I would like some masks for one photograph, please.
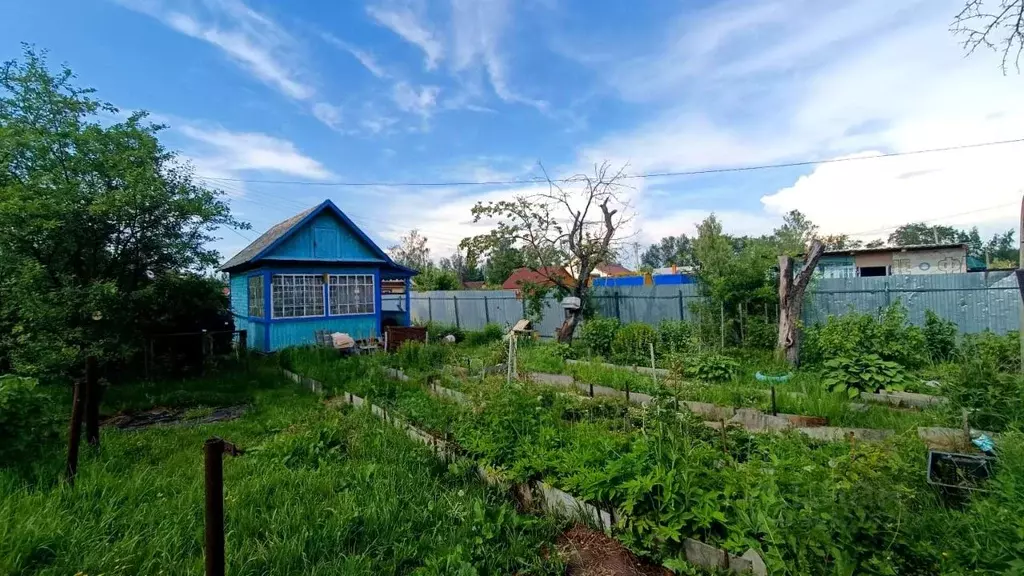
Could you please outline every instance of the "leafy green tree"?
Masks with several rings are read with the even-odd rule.
[[[810,242],[816,235],[818,228],[802,213],[798,210],[792,210],[783,216],[783,224],[774,231],[774,236],[782,254],[793,256],[801,254],[805,251]]]
[[[514,246],[511,241],[501,241],[489,253],[484,269],[484,275],[486,283],[493,286],[500,286],[511,274],[515,270],[525,266],[525,260],[521,251]]]
[[[820,238],[826,251],[833,250],[847,250],[860,248],[863,246],[863,242],[849,238],[849,236],[845,234],[841,234],[837,235],[827,235]]]
[[[478,203],[472,210],[475,223],[482,219],[495,220],[498,224],[488,233],[463,240],[461,247],[474,250],[482,254],[491,254],[497,249],[507,246],[515,246],[521,250],[527,266],[562,293],[579,298],[582,304],[581,309],[569,311],[557,334],[559,342],[570,342],[589,301],[590,276],[597,265],[614,261],[616,254],[615,240],[622,226],[632,216],[623,209],[629,206],[620,198],[625,167],[613,171],[606,162],[594,168],[593,174],[580,174],[556,181],[548,179],[548,190],[499,202]]]
[[[394,261],[402,265],[418,270],[424,270],[433,265],[430,255],[430,250],[427,244],[427,238],[420,233],[418,229],[413,229],[406,235],[401,238],[399,243],[388,248],[388,253]]]
[[[138,351],[141,341],[141,299],[153,280],[167,274],[208,269],[218,264],[219,254],[208,247],[218,226],[248,228],[233,218],[221,192],[204,187],[194,180],[192,169],[159,143],[158,134],[164,127],[148,123],[142,111],[122,117],[113,106],[93,98],[93,90],[77,86],[72,72],[66,68],[51,74],[43,54],[25,46],[23,60],[8,61],[0,67],[0,352],[18,372],[38,374],[67,374],[92,354],[104,361],[123,361]]]
[[[458,290],[462,288],[462,283],[454,271],[443,269],[433,265],[420,269],[420,273],[413,278],[413,286],[416,291],[433,291]]]
[[[693,266],[695,263],[692,240],[683,233],[678,236],[668,236],[661,239],[658,243],[650,245],[642,255],[641,260],[642,266],[653,268],[669,266]]]

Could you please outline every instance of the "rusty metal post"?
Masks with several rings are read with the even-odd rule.
[[[95,356],[89,356],[86,361],[85,414],[85,423],[87,444],[98,447],[100,443],[99,410],[102,392],[99,383],[97,362]]]
[[[207,440],[204,445],[205,475],[205,568],[206,576],[225,576],[225,545],[224,522],[223,479],[223,455],[225,451],[225,443],[222,439],[214,437]]]
[[[69,433],[69,443],[67,455],[66,470],[66,474],[65,478],[67,483],[72,486],[74,485],[77,469],[80,439],[82,424],[84,404],[82,385],[80,381],[76,380],[74,384],[72,412]]]
[[[773,416],[777,416],[776,392],[775,384],[771,384],[771,411]]]

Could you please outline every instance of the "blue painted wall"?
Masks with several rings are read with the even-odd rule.
[[[240,317],[247,317],[247,287],[245,275],[232,275],[229,281],[231,310],[235,318],[236,326]]]
[[[273,321],[270,326],[270,343],[269,350],[277,350],[291,346],[314,344],[315,340],[314,333],[319,330],[325,330],[329,332],[344,332],[357,339],[379,335],[376,315],[361,315],[355,316],[320,318],[289,321]]]
[[[381,316],[380,270],[375,266],[349,266],[317,263],[301,264],[283,262],[231,275],[231,305],[237,329],[245,329],[249,331],[248,337],[251,348],[269,352],[291,346],[315,343],[315,332],[321,330],[349,333],[355,339],[380,336]],[[291,319],[273,319],[270,279],[273,274],[324,274],[369,274],[374,275],[375,313],[362,315],[330,316],[329,291],[325,285],[325,313],[323,317]],[[248,317],[248,278],[254,275],[262,276],[264,284],[264,297],[265,317],[260,319]]]
[[[329,213],[322,213],[295,231],[290,237],[264,257],[266,259],[324,261],[382,261],[378,255],[352,231],[345,226],[337,217]]]

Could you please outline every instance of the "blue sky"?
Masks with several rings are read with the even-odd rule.
[[[718,2],[595,2],[560,0],[404,0],[271,2],[252,0],[41,0],[9,4],[0,25],[0,58],[17,57],[22,41],[50,50],[52,61],[68,63],[102,98],[125,110],[144,109],[169,127],[164,141],[192,162],[205,182],[229,192],[234,210],[255,229],[239,235],[227,231],[217,245],[226,258],[276,221],[329,197],[385,247],[414,226],[425,232],[436,257],[447,255],[461,238],[481,230],[470,222],[469,208],[477,202],[530,191],[529,185],[431,188],[337,187],[330,182],[488,180],[532,177],[541,161],[552,175],[572,175],[605,160],[639,172],[688,170],[872,154],[1024,137],[1023,80],[1018,74],[1002,75],[994,54],[980,53],[967,60],[947,28],[962,0],[742,0]],[[769,232],[786,210],[800,208],[827,232],[882,237],[902,222],[921,219],[993,230],[1013,225],[1024,183],[1023,146],[1012,145],[961,152],[753,172],[636,181],[628,196],[635,212],[630,239],[646,244],[666,234],[690,233],[698,220],[715,210],[732,233]],[[235,180],[301,181],[308,184],[276,184]]]

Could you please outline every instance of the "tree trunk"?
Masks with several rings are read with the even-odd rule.
[[[805,290],[824,250],[822,242],[814,240],[808,253],[806,263],[798,275],[794,278],[794,262],[792,258],[784,255],[779,257],[780,280],[779,289],[779,322],[778,353],[793,367],[798,367],[801,338],[800,323]]]
[[[556,334],[557,341],[561,343],[571,343],[575,329],[579,322],[582,312],[578,310],[570,310],[568,315],[558,330]]]

